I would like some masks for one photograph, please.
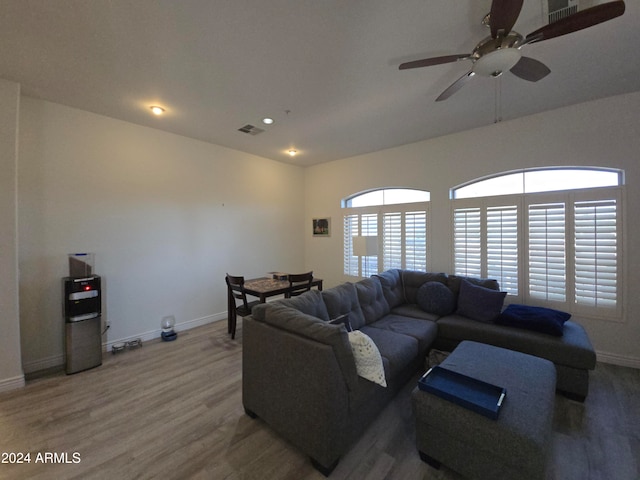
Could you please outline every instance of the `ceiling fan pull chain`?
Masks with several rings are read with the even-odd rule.
[[[501,75],[495,78],[495,101],[494,108],[495,106],[494,115],[494,123],[498,123],[502,121],[501,113],[502,113],[501,85]]]

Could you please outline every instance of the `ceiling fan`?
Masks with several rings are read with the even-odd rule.
[[[470,54],[461,54],[442,56],[407,62],[400,65],[399,70],[410,69],[456,62],[462,60],[472,60],[471,69],[442,92],[436,101],[443,101],[451,96],[476,75],[497,77],[507,70],[525,80],[535,82],[540,80],[550,73],[549,68],[540,61],[522,55],[520,50],[523,46],[578,31],[612,19],[623,14],[625,10],[624,0],[618,0],[602,4],[583,10],[539,28],[525,37],[511,30],[520,14],[524,0],[493,0],[490,13],[485,16],[482,23],[490,28],[491,35],[479,42]]]

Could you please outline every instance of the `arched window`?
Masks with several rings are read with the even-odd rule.
[[[358,193],[342,201],[344,207],[355,207],[376,206],[402,204],[421,202],[426,202],[430,200],[430,192],[422,190],[401,188],[387,188]]]
[[[621,297],[621,205],[624,176],[621,170],[602,168],[557,167],[506,172],[467,183],[449,190],[453,205],[454,251],[454,270],[456,274],[495,277],[514,302],[544,305],[595,316],[620,316]]]
[[[490,177],[475,180],[453,188],[449,191],[452,199],[472,198],[502,195],[558,191],[591,188],[619,186],[623,184],[623,172],[617,169],[597,168],[556,167],[552,168],[528,169],[512,172],[501,173]]]
[[[405,268],[415,270],[427,270],[427,223],[430,193],[422,190],[398,188],[388,188],[358,193],[342,200],[344,212],[344,275],[368,277],[380,271],[395,268]]]

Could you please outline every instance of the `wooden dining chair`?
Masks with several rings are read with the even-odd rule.
[[[244,276],[234,276],[226,274],[226,281],[228,288],[228,333],[230,333],[232,339],[234,339],[236,330],[237,318],[238,315],[242,317],[250,315],[253,307],[261,302],[259,300],[248,302],[244,288]]]
[[[310,290],[312,285],[313,277],[313,271],[308,272],[300,274],[288,274],[289,287],[289,291],[285,294],[285,298],[289,298],[291,297],[300,295],[305,292]]]

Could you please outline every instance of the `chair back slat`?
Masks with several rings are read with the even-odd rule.
[[[285,296],[285,297],[289,298],[293,296],[297,296],[307,291],[311,290],[313,278],[313,271],[299,274],[288,274],[289,286],[289,290]]]
[[[233,303],[235,307],[235,300],[242,300],[243,306],[247,311],[249,309],[245,291],[244,288],[244,281],[245,281],[243,276],[234,276],[227,274],[226,277],[226,281],[228,288],[229,295],[234,299]]]

